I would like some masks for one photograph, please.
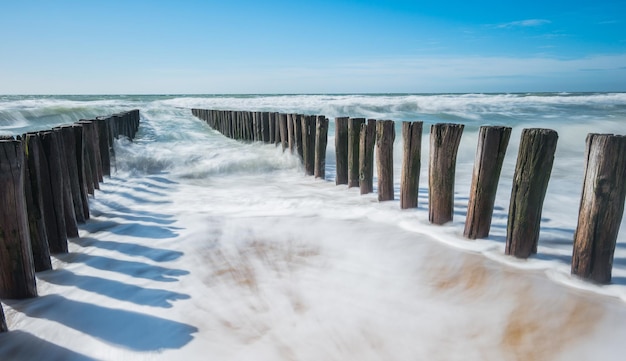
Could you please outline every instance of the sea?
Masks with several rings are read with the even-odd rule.
[[[0,335],[0,360],[431,360],[623,360],[626,348],[626,221],[622,219],[613,264],[613,279],[609,285],[597,285],[569,275],[584,172],[585,142],[588,133],[626,134],[626,93],[483,93],[469,94],[47,95],[0,95],[0,135],[15,135],[139,108],[141,125],[135,139],[117,139],[112,173],[90,199],[91,219],[80,227],[80,238],[69,239],[70,253],[53,256],[54,270],[37,273],[39,297],[26,300],[1,300],[11,332]],[[330,119],[325,180],[306,176],[299,158],[271,144],[228,139],[191,114],[191,108],[296,113],[325,116]],[[504,254],[509,202],[521,131],[526,128],[549,128],[558,132],[557,150],[543,207],[537,254],[524,261]],[[395,201],[378,202],[376,194],[360,195],[358,189],[335,184],[334,118],[343,116],[395,121],[394,172]],[[463,232],[479,130],[484,124],[513,127],[497,191],[491,233],[487,239],[467,240]],[[465,124],[456,164],[454,220],[442,227],[428,223],[428,162],[430,125],[443,122]],[[424,121],[418,203],[417,209],[400,210],[399,201],[403,121]]]

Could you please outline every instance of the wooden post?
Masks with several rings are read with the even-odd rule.
[[[38,136],[34,133],[29,133],[24,135],[22,142],[25,153],[25,163],[26,168],[24,181],[26,206],[28,213],[28,218],[32,256],[36,273],[52,269],[50,254],[43,210],[43,199],[41,183],[40,159],[41,155],[41,144]]]
[[[279,114],[279,119],[280,135],[283,153],[288,146],[288,129],[287,118],[286,114],[280,113]]]
[[[99,177],[97,169],[97,164],[95,150],[95,135],[94,133],[95,125],[90,121],[83,120],[76,123],[79,126],[83,128],[84,154],[84,160],[89,194],[94,195],[94,190],[99,188]],[[131,135],[132,133],[132,126],[131,128]]]
[[[42,189],[44,217],[48,239],[49,248],[51,253],[67,253],[67,231],[65,223],[63,187],[63,172],[60,158],[61,154],[58,135],[53,131],[40,132],[40,137],[44,156],[40,160],[45,160],[45,164],[40,167],[42,171]]]
[[[325,178],[325,167],[326,157],[327,143],[328,139],[327,139],[329,120],[324,116],[317,116],[316,122],[315,141],[315,161],[314,174],[315,178]]]
[[[263,142],[264,141],[263,130],[263,123],[262,112],[255,112],[256,116],[256,127],[257,137],[257,141]]]
[[[259,112],[254,112],[252,113],[253,117],[254,133],[255,133],[254,140],[257,141],[261,141],[262,139],[262,124],[261,113]]]
[[[82,199],[83,213],[85,219],[89,219],[89,210],[88,199],[89,187],[85,162],[84,137],[83,128],[75,125],[72,128],[74,132],[75,140],[75,151],[74,155],[76,156],[75,160],[77,167],[78,180],[79,182]]]
[[[470,239],[486,238],[489,234],[499,179],[511,132],[511,127],[482,126],[479,132],[479,136],[473,173],[464,232],[464,236]]]
[[[238,139],[236,138],[235,137],[234,127],[235,119],[235,112],[228,112],[228,116],[226,118],[226,130],[224,133],[228,138],[233,139]],[[252,121],[252,118],[250,118],[250,121]]]
[[[524,129],[522,133],[516,167],[513,180],[507,227],[506,254],[521,258],[527,258],[532,254],[536,253],[540,227],[540,223],[543,204],[552,168],[558,138],[558,134],[551,129]]]
[[[420,175],[421,159],[422,132],[423,128],[423,122],[402,122],[403,148],[403,159],[401,175],[400,194],[400,205],[401,209],[417,208],[418,204],[419,180]]]
[[[301,117],[301,131],[303,155],[302,157],[306,175],[314,175],[315,167],[315,128],[316,130],[315,121],[315,116],[305,115]]]
[[[247,120],[245,112],[241,111],[236,111],[232,113],[235,118],[235,122],[236,126],[238,129],[239,136],[241,140],[248,141],[249,139],[249,135],[247,127],[246,120]]]
[[[270,137],[271,132],[269,124],[269,113],[267,112],[263,112],[261,113],[262,119],[262,139],[264,143],[268,143],[272,142],[271,139],[271,135]]]
[[[134,120],[134,125],[133,140],[136,136],[136,134],[139,130],[140,122],[140,111],[139,109],[135,109],[130,112],[133,114]]]
[[[274,116],[275,113],[267,113],[268,119],[269,139],[269,143],[273,144],[277,144],[276,137],[276,120]]]
[[[296,114],[286,114],[287,120],[287,128],[288,148],[293,155],[295,153],[296,145],[295,130]]]
[[[359,187],[359,155],[360,131],[361,125],[365,123],[365,118],[350,118],[348,121],[348,187]]]
[[[107,125],[107,130],[109,145],[108,143],[109,154],[110,168],[116,169],[115,158],[114,140],[115,138],[114,127],[115,121],[114,123],[114,118],[111,116],[104,119]]]
[[[250,141],[254,141],[255,139],[256,134],[254,125],[253,112],[247,111],[245,112],[244,112],[246,124],[249,134],[248,140]]]
[[[72,196],[73,210],[77,223],[84,223],[87,219],[84,210],[83,202],[84,200],[82,187],[79,178],[79,174],[82,170],[78,166],[76,150],[76,138],[73,126],[65,126],[58,128],[62,139],[62,144],[64,148],[65,160],[68,170],[68,174]]]
[[[7,332],[9,331],[7,325],[6,321],[5,316],[2,305],[0,303],[0,333]]]
[[[376,119],[370,119],[365,123],[361,124],[360,134],[359,155],[359,174],[360,194],[365,194],[373,192],[373,171],[374,149],[376,137]]]
[[[100,152],[99,139],[100,135],[99,134],[100,130],[97,122],[94,118],[93,120],[90,120],[92,131],[91,149],[94,155],[95,161],[94,159],[95,164],[94,164],[97,177],[96,185],[98,186],[97,189],[99,189],[99,185],[103,180],[103,166]],[[133,132],[133,137],[136,135],[137,131],[136,128]]]
[[[243,136],[241,118],[241,112],[237,111],[231,111],[229,117],[230,117],[231,129],[232,127],[231,132],[233,139],[240,140],[245,140]]]
[[[53,132],[58,141],[59,145],[58,149],[60,162],[61,166],[63,203],[65,224],[67,237],[74,238],[79,236],[79,234],[76,216],[74,209],[74,202],[72,194],[71,180],[69,170],[68,159],[62,137],[61,129],[55,128]]]
[[[272,113],[272,117],[274,120],[274,145],[278,146],[279,143],[282,143],[282,138],[281,140],[282,135],[280,131],[280,118],[279,114],[275,112],[276,113]]]
[[[586,161],[583,188],[576,231],[574,237],[574,245],[571,271],[574,275],[600,283],[605,284],[611,281],[612,266],[617,237],[624,211],[624,206],[626,194],[626,136],[602,134],[588,134],[586,144]]]
[[[111,176],[111,166],[109,148],[109,136],[110,138],[109,130],[106,124],[106,120],[98,118],[96,122],[98,130],[98,139],[99,153],[101,157],[100,164],[101,162],[103,176]]]
[[[348,123],[349,117],[335,117],[335,141],[336,163],[336,185],[344,184],[348,184]]]
[[[434,224],[441,225],[453,220],[454,194],[455,168],[458,149],[464,126],[461,124],[455,124],[439,123],[431,126],[430,143],[429,186],[429,221]]]
[[[223,136],[228,137],[228,133],[227,128],[228,130],[229,114],[231,112],[226,111],[222,111],[220,115],[220,124],[219,122],[220,127],[218,130]]]
[[[302,121],[303,115],[297,114],[293,117],[294,131],[294,154],[298,155],[299,159],[303,160],[304,156],[303,140],[302,131]]]
[[[25,173],[23,144],[16,140],[0,140],[0,298],[18,299],[37,296],[34,265],[32,256],[24,192],[24,177]]]
[[[377,163],[378,185],[378,200],[383,201],[394,200],[393,166],[393,145],[395,138],[395,123],[391,120],[384,120],[376,122],[376,153]]]

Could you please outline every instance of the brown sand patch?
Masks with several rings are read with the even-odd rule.
[[[431,283],[436,290],[443,291],[455,289],[461,290],[467,292],[479,292],[485,288],[491,276],[481,260],[477,257],[473,256],[465,256],[460,264],[449,264],[436,268],[430,269]]]
[[[532,292],[520,292],[516,306],[508,318],[504,329],[501,343],[507,353],[512,354],[514,360],[552,360],[569,345],[581,339],[587,334],[591,334],[594,328],[602,318],[604,314],[603,306],[576,294],[567,294],[565,299],[561,299],[550,303],[537,299]]]
[[[272,271],[277,278],[281,278],[288,274],[292,274],[296,269],[309,264],[309,259],[320,254],[319,248],[292,241],[281,243],[258,240],[254,240],[236,248],[218,248],[206,250],[205,257],[212,272],[209,279],[204,282],[208,285],[212,285],[215,281],[232,282],[255,292],[259,291],[258,271],[262,268],[266,268]]]
[[[254,291],[258,291],[258,282],[254,268],[249,259],[245,254],[241,254],[241,252],[237,255],[229,255],[218,249],[210,254],[208,260],[211,267],[213,269],[212,278],[234,282],[238,285],[248,288]]]

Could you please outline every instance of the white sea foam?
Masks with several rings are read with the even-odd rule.
[[[595,104],[605,102],[617,108],[621,94],[566,95],[584,104],[568,114],[579,119],[573,123],[538,106],[543,102],[552,110],[569,100],[552,95],[444,95],[372,96],[368,95],[156,97],[90,100],[99,104],[94,107],[75,99],[67,114],[84,107],[88,113],[110,114],[126,106],[141,109],[142,123],[137,139],[116,141],[116,172],[91,199],[92,220],[81,228],[81,238],[70,242],[71,254],[55,256],[55,270],[38,274],[39,299],[4,302],[11,333],[0,336],[0,359],[129,360],[166,360],[214,358],[224,360],[318,360],[322,359],[367,360],[445,359],[449,360],[592,359],[621,360],[626,329],[626,232],[623,220],[614,265],[614,283],[608,286],[593,285],[569,276],[572,238],[581,188],[584,140],[587,131],[619,131],[624,118],[624,107],[586,124],[600,112]],[[358,189],[334,185],[333,158],[329,158],[328,182],[304,176],[299,160],[271,145],[237,142],[223,137],[190,115],[189,107],[279,111],[333,115],[363,115],[394,119],[398,113],[410,118],[423,116],[429,106],[433,122],[443,113],[466,112],[483,107],[481,118],[492,118],[499,101],[509,101],[507,112],[516,116],[498,193],[491,237],[471,242],[461,237],[477,136],[477,126],[466,126],[458,158],[454,222],[441,227],[428,224],[427,195],[428,128],[423,137],[419,208],[401,211],[397,201],[378,203],[375,194],[360,196]],[[525,261],[504,255],[508,199],[521,128],[539,125],[559,129],[559,150],[545,204],[538,254]],[[396,194],[399,190],[401,140],[398,132],[394,151]],[[328,156],[334,156],[332,131]]]

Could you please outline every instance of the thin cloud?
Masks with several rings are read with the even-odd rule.
[[[495,27],[500,28],[507,28],[528,27],[536,27],[551,23],[551,21],[550,20],[542,19],[525,19],[527,20],[516,21],[500,24]]]

